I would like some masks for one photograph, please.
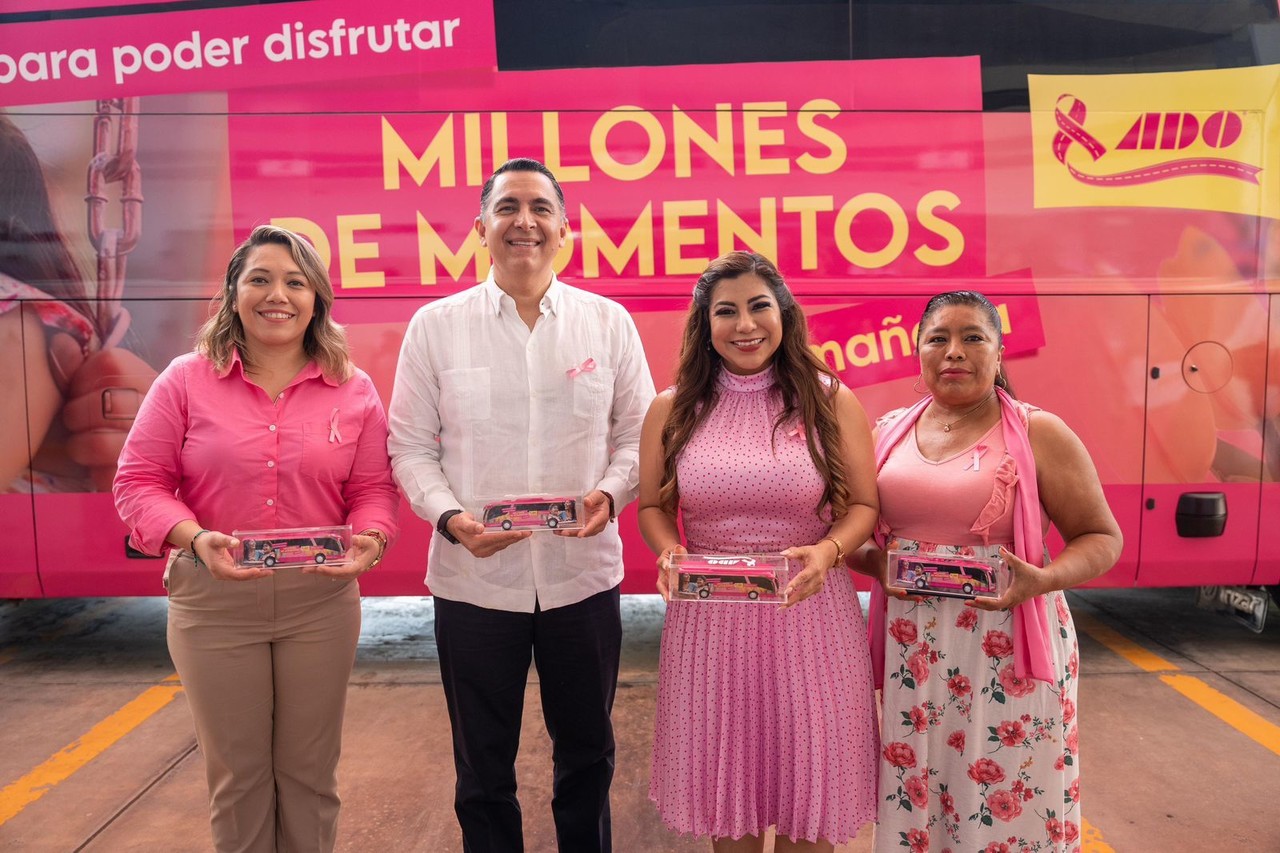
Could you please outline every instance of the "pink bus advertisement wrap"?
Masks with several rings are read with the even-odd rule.
[[[489,268],[472,228],[482,181],[509,156],[543,160],[563,183],[572,233],[556,265],[564,280],[622,301],[637,323],[658,386],[670,383],[690,289],[707,262],[728,249],[749,248],[774,258],[807,310],[815,349],[876,415],[916,400],[914,328],[927,297],[942,290],[976,288],[990,295],[1004,318],[1007,369],[1019,397],[1064,417],[1089,448],[1126,538],[1122,561],[1098,583],[1116,586],[1280,584],[1280,531],[1260,520],[1280,517],[1280,255],[1276,67],[1126,76],[1031,78],[1031,113],[982,113],[981,57],[495,72],[492,9],[474,0],[424,6],[391,0],[311,2],[129,16],[126,41],[97,19],[8,25],[0,36],[0,103],[10,145],[32,149],[73,271],[59,286],[0,275],[4,354],[0,524],[10,556],[0,567],[0,597],[162,594],[160,562],[130,556],[108,492],[112,461],[151,377],[191,344],[234,245],[259,223],[274,222],[305,234],[328,262],[355,358],[389,400],[402,331],[418,305],[473,285]],[[405,511],[403,536],[361,587],[369,594],[421,594],[430,525]],[[653,592],[656,571],[629,509],[621,514],[627,572],[623,592]],[[0,174],[0,223],[17,216],[19,174]],[[207,61],[212,38],[227,41],[226,65]],[[234,38],[244,37],[242,64],[232,63]]]

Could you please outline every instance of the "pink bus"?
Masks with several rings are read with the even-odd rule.
[[[485,527],[506,530],[526,530],[543,528],[578,527],[577,499],[570,497],[542,497],[538,496],[507,500],[486,504],[482,514]]]
[[[334,12],[323,0],[270,4],[150,3],[131,16],[132,0],[91,12],[78,0],[23,1],[19,11],[0,11],[0,93],[7,144],[31,149],[27,160],[0,159],[0,265],[0,493],[0,598],[163,594],[158,563],[129,551],[108,492],[117,448],[154,374],[190,346],[233,246],[257,224],[271,221],[305,234],[328,262],[355,360],[389,399],[403,330],[418,306],[484,279],[489,258],[472,227],[483,179],[508,156],[536,156],[561,177],[572,233],[555,266],[564,281],[619,300],[631,312],[659,387],[671,382],[690,286],[709,260],[734,247],[773,257],[807,311],[814,348],[875,416],[917,400],[914,325],[928,296],[947,289],[981,289],[1003,316],[1008,370],[1019,397],[1063,417],[1089,448],[1126,541],[1119,564],[1096,584],[1122,587],[1215,585],[1254,601],[1279,580],[1280,491],[1280,149],[1263,143],[1278,132],[1276,4],[1117,1],[1074,16],[1055,3],[931,4],[924,28],[919,4],[828,4],[811,16],[781,2],[737,8],[733,39],[707,39],[705,23],[722,5],[627,0],[608,16],[581,15],[571,0],[549,0],[538,9],[569,22],[531,40],[515,0],[451,0],[454,45],[260,63],[284,30],[323,36]],[[368,595],[420,594],[431,525],[404,509],[402,538],[361,586]],[[193,32],[223,29],[249,38],[240,62],[166,64]],[[626,593],[653,592],[656,570],[628,509],[622,514]],[[478,374],[441,399],[468,423],[492,417],[504,404]],[[559,438],[531,428],[473,464],[520,467],[532,453],[557,454]],[[370,0],[360,8],[367,29],[423,15],[412,0]],[[597,371],[573,386],[575,409],[586,419],[613,379]],[[115,32],[156,48],[139,62],[110,67]],[[40,217],[25,206],[33,169],[51,199]],[[49,57],[73,44],[82,52],[54,76]],[[86,71],[93,50],[101,77]]]

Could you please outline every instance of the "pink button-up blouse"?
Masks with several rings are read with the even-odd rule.
[[[314,361],[302,370],[275,401],[245,376],[238,354],[221,375],[204,356],[189,353],[174,360],[159,376],[144,399],[120,457],[113,490],[118,511],[131,530],[131,545],[145,553],[159,556],[174,525],[193,518],[203,527],[224,532],[349,524],[355,532],[375,527],[394,539],[397,529],[398,493],[392,479],[387,447],[387,420],[371,378],[358,370],[343,384],[324,376]]]

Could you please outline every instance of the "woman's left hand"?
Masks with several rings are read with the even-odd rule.
[[[780,605],[782,609],[792,607],[809,597],[821,592],[825,584],[826,576],[832,565],[836,553],[834,543],[825,540],[814,545],[792,547],[780,552],[790,560],[801,563],[803,569],[790,580],[785,590],[786,604]]]
[[[1045,570],[1034,566],[1020,558],[1007,549],[1002,547],[999,552],[1009,569],[1010,575],[1010,585],[999,598],[977,597],[965,603],[969,607],[991,611],[1008,610],[1036,596],[1052,591],[1047,582]]]
[[[334,579],[353,579],[370,570],[379,553],[380,544],[376,538],[355,533],[352,537],[351,547],[347,553],[348,560],[339,566],[328,563],[304,566],[301,572],[328,576]]]

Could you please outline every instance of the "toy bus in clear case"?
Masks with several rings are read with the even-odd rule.
[[[785,603],[790,572],[788,559],[780,555],[736,555],[672,554],[669,559],[669,590],[671,600],[695,601]]]
[[[989,558],[889,550],[889,586],[918,595],[972,599],[976,597],[1000,597],[1008,586],[1008,569],[1003,559],[997,556]]]
[[[532,496],[510,496],[485,502],[480,518],[487,531],[495,530],[514,531],[532,530],[578,529],[583,526],[580,516],[581,497],[536,495]]]
[[[352,525],[337,526],[241,531],[233,531],[232,536],[241,541],[236,556],[236,565],[240,568],[263,568],[270,569],[322,564],[343,565],[349,561],[348,554],[352,539]]]

